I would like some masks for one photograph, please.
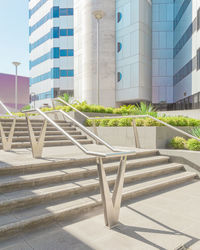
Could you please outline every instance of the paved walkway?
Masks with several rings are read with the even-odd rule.
[[[0,249],[9,250],[27,250],[31,249],[40,250],[89,250],[93,249],[102,250],[151,250],[155,249],[164,250],[164,249],[171,250],[177,249],[180,245],[185,245],[185,249],[196,250],[200,250],[200,182],[193,182],[193,183],[173,190],[148,197],[125,204],[121,210],[120,219],[120,224],[114,229],[110,230],[104,226],[104,221],[103,214],[98,211],[98,213],[89,218],[83,218],[79,221],[67,224],[63,222],[52,226],[47,229],[41,229],[35,233],[29,233],[21,235],[17,238],[1,243],[0,244]]]
[[[35,159],[32,157],[32,153],[31,149],[14,149],[10,152],[6,152],[2,150],[0,150],[0,167],[3,166],[8,166],[12,165],[14,166],[31,164],[46,163],[54,161],[55,162],[69,160],[85,158],[91,158],[91,155],[87,155],[80,150],[80,149],[75,146],[62,146],[60,147],[47,147],[43,149],[43,152],[42,159]],[[111,152],[109,153],[113,152],[103,146],[94,144],[91,144],[87,145],[83,145],[85,148],[91,151],[100,152]],[[115,148],[131,150],[136,151],[147,151],[149,150],[141,149],[130,148],[120,147],[115,147]]]

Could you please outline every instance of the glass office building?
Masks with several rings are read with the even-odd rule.
[[[74,82],[74,60],[73,62],[74,51],[73,47],[74,41],[73,17],[74,13],[73,6],[73,0],[29,0],[29,37],[30,45],[29,43],[30,61],[30,94],[32,107],[35,102],[37,107],[47,104],[51,105],[51,99],[61,94],[66,93],[73,95],[74,87],[73,80]]]
[[[36,98],[39,105],[64,92],[74,94],[76,100],[108,106],[117,106],[122,104],[135,103],[142,101],[149,102],[161,108],[168,109],[200,108],[200,24],[200,0],[194,0],[83,0],[30,0],[30,53],[31,91]],[[94,14],[96,10],[101,10],[104,15],[98,22]]]

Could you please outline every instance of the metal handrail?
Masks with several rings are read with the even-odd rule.
[[[68,106],[75,111],[84,117],[84,118],[89,119],[89,116],[86,115],[71,105],[62,99],[58,97],[59,98],[52,99],[53,103],[55,101],[59,101],[66,105],[67,106]]]
[[[114,152],[112,153],[105,153],[89,151],[84,147],[68,133],[51,119],[48,115],[37,108],[33,110],[24,111],[24,113],[33,112],[38,112],[41,116],[45,118],[45,119],[38,142],[35,140],[34,132],[27,114],[26,113],[26,117],[29,129],[29,133],[31,141],[33,154],[38,157],[40,156],[44,143],[46,129],[47,125],[47,120],[51,124],[70,140],[75,145],[80,149],[86,154],[96,156],[97,168],[99,178],[100,190],[103,204],[104,208],[104,214],[106,226],[113,227],[118,224],[120,208],[122,199],[122,193],[124,181],[124,175],[126,168],[126,164],[127,156],[135,154],[135,151],[124,151],[115,149],[107,143],[86,128],[67,114],[61,110],[50,111],[46,113],[61,113],[65,117],[69,119],[77,126],[83,130],[89,135],[102,143],[108,148]],[[114,186],[113,192],[111,195],[108,182],[106,178],[106,174],[102,158],[111,156],[120,156],[120,162]]]
[[[14,116],[4,104],[1,100],[0,102],[0,106],[2,106],[5,111],[10,115],[8,116]]]
[[[194,136],[186,132],[171,125],[156,118],[150,115],[133,115],[129,116],[116,116],[112,117],[114,116],[108,117],[110,116],[100,117],[90,118],[90,117],[87,119],[92,120],[98,120],[109,119],[113,119],[130,118],[145,118],[147,117],[152,119],[166,126],[167,127],[168,127],[180,133],[184,134],[184,135],[197,140],[200,141],[200,138]]]
[[[64,111],[60,110],[48,111],[44,113],[40,109],[36,108],[36,109],[25,111],[22,112],[24,113],[35,112],[35,111],[39,113],[42,116],[50,123],[56,128],[64,135],[74,144],[86,154],[91,155],[93,155],[99,157],[119,156],[133,154],[136,152],[134,151],[125,151],[118,149],[113,148],[113,147],[100,138],[94,134],[89,130],[82,125],[71,117],[72,116],[67,115]],[[115,153],[105,153],[95,152],[89,151],[84,147],[68,133],[57,124],[51,118],[46,115],[48,113],[56,113],[55,112],[60,113],[65,116],[87,133],[89,135],[100,142],[108,148],[114,152]]]

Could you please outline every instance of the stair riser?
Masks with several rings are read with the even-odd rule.
[[[49,136],[51,137],[46,136],[45,139],[45,141],[55,141],[62,140],[66,140],[66,137],[64,136],[59,136],[53,137],[55,136]],[[30,142],[30,141],[29,137],[17,137],[19,138],[14,137],[13,140],[13,142]],[[87,139],[87,137],[82,135],[74,136],[73,134],[73,138],[78,139]],[[36,136],[36,140],[37,139],[40,137]],[[0,138],[0,142],[1,144],[1,140]]]
[[[83,170],[76,173],[67,174],[56,176],[47,177],[39,178],[35,180],[24,180],[19,182],[13,183],[9,183],[6,185],[0,186],[0,192],[9,192],[13,190],[14,189],[23,189],[29,187],[36,187],[41,185],[50,184],[60,183],[64,181],[72,181],[83,178],[93,177],[97,177],[97,168],[93,170],[87,171]],[[118,168],[118,167],[117,163],[116,165],[108,167],[105,167],[106,174],[116,172]],[[145,166],[146,164],[140,165],[142,164],[138,165],[128,163],[127,166],[127,170],[131,170],[135,168]],[[168,163],[166,162],[168,161],[152,161],[153,162],[148,165]],[[181,166],[176,168],[180,169],[183,167]],[[153,176],[148,176],[151,177]]]
[[[37,228],[41,227],[41,225],[43,225],[47,226],[47,225],[56,221],[61,221],[74,218],[83,214],[89,212],[95,208],[96,207],[100,207],[101,203],[102,204],[100,200],[96,200],[98,201],[92,201],[74,208],[68,209],[61,211],[56,212],[58,213],[53,213],[36,218],[33,220],[26,221],[25,223],[21,223],[13,224],[13,226],[4,227],[0,228],[0,239],[8,239],[8,238],[23,232]],[[134,192],[134,191],[123,195],[122,199],[125,201],[149,194],[153,193],[154,192],[164,190],[162,189],[173,187],[190,181],[194,179],[194,177],[186,177],[184,178],[178,180],[180,181],[176,181],[158,185],[156,185],[151,188],[142,190],[139,192]]]
[[[50,141],[52,142],[48,141],[50,142],[45,142],[44,147],[62,146],[64,146],[75,145],[70,141],[62,141],[56,142]],[[12,145],[13,150],[14,149],[23,148],[28,148],[32,147],[30,145],[30,143],[18,143],[20,144],[16,144]],[[79,143],[84,144],[90,144],[94,143],[90,140],[84,140],[83,138],[83,141],[79,141]],[[3,149],[2,145],[0,145],[0,149]]]
[[[16,124],[15,128],[23,128],[21,127],[26,128],[29,126],[25,123],[23,124]],[[5,128],[10,129],[12,125],[10,122],[10,124],[8,123],[4,123],[2,124],[3,128]],[[31,123],[32,127],[37,128],[41,128],[43,125],[43,123],[39,124]],[[64,127],[71,127],[71,124],[69,123],[63,123],[65,124],[61,123],[62,124],[57,123],[59,126]],[[55,127],[53,125],[49,124],[48,123],[47,128],[50,128]]]
[[[77,187],[66,190],[59,191],[52,193],[41,195],[39,195],[30,199],[25,199],[20,201],[5,203],[6,204],[0,206],[0,211],[1,213],[10,211],[14,210],[18,208],[33,207],[31,206],[36,205],[65,197],[73,197],[74,195],[78,195],[86,193],[85,196],[87,196],[87,192],[91,192],[98,191],[99,189],[99,182],[97,182],[93,184],[89,184],[81,187]],[[161,176],[165,174],[171,174],[178,171],[179,169],[180,171],[182,167],[177,167],[173,169],[167,169],[164,171],[155,171],[151,173],[143,174],[138,174],[136,177],[135,175],[131,176],[127,176],[124,180],[125,184],[134,183],[132,182],[147,179],[153,177],[157,177]],[[110,180],[108,181],[110,188],[114,186],[115,182],[115,180]]]
[[[71,160],[67,161],[48,164],[39,164],[31,165],[17,166],[13,166],[10,168],[0,168],[0,175],[6,175],[23,174],[32,173],[40,171],[45,172],[43,171],[52,170],[58,170],[62,168],[75,167],[94,165],[96,164],[96,160],[95,157],[89,157],[87,158],[81,159],[74,161],[75,160],[69,161]],[[152,152],[146,152],[146,155],[137,153],[137,158],[146,156],[146,157],[150,156],[154,156],[158,153],[156,151]],[[119,166],[119,157],[111,157],[113,158],[108,158],[103,161],[108,163],[110,162],[117,161]],[[168,162],[168,156],[164,159],[166,160],[152,161],[149,163],[156,164]],[[128,159],[136,159],[135,155],[133,156],[128,156]],[[135,164],[135,167],[139,167],[145,164]]]

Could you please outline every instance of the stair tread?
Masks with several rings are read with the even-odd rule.
[[[27,180],[33,180],[35,179],[48,177],[52,176],[65,175],[73,173],[84,172],[92,171],[97,169],[97,165],[88,165],[90,166],[76,167],[70,167],[64,168],[57,170],[50,170],[43,172],[35,173],[31,173],[23,175],[24,174],[17,176],[16,175],[7,177],[8,176],[0,176],[0,186],[6,183],[11,182],[17,182],[17,181],[21,182]],[[128,160],[127,161],[127,166],[131,164],[134,165],[142,164],[146,163],[149,164],[149,162],[160,162],[161,160],[166,161],[168,161],[169,157],[165,156],[150,156],[152,157],[139,158]],[[106,163],[104,164],[105,168],[110,168],[108,167],[116,166],[116,168],[119,164],[118,160],[114,162]]]
[[[65,199],[60,202],[53,202],[47,206],[43,204],[35,208],[16,212],[11,214],[17,219],[17,221],[9,224],[4,225],[4,220],[0,220],[0,232],[1,232],[8,228],[18,227],[20,224],[24,224],[41,219],[42,218],[46,218],[52,216],[56,217],[58,214],[69,211],[76,208],[83,206],[95,205],[99,205],[101,201],[100,194],[90,195],[90,194],[86,197],[80,197],[74,200]],[[164,183],[169,183],[167,184],[173,183],[186,178],[193,178],[197,175],[192,172],[182,172],[184,173],[179,173],[175,175],[162,178],[162,180],[159,179],[143,183],[143,185],[139,184],[127,187],[124,187],[123,192],[123,197],[128,193],[132,192],[132,193],[144,190],[148,188],[148,187],[157,186]]]
[[[61,184],[57,184],[53,185],[53,184],[35,188],[23,190],[16,191],[8,193],[4,193],[3,196],[6,199],[1,202],[0,201],[0,206],[6,202],[26,199],[30,199],[38,196],[42,196],[49,195],[55,193],[73,189],[80,189],[81,187],[85,187],[89,185],[98,185],[99,183],[97,176],[92,178],[86,179],[79,179],[75,181],[72,181]],[[146,169],[138,170],[131,170],[125,173],[125,178],[131,177],[135,178],[142,175],[147,174],[151,174],[159,171],[160,170],[166,171],[167,170],[180,170],[183,166],[180,164],[171,163],[171,164],[160,165],[158,166],[150,167]],[[116,174],[112,174],[107,177],[108,181],[114,181],[116,178]],[[135,185],[137,184],[132,184]]]

